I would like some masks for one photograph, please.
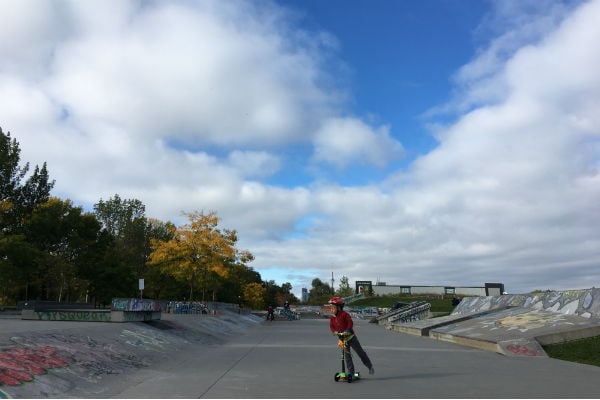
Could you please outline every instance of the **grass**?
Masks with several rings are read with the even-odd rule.
[[[592,365],[600,367],[600,336],[590,338],[577,340],[560,344],[548,345],[543,347],[546,352],[550,357],[567,361]]]
[[[543,346],[549,357],[567,361],[591,365],[600,367],[600,336],[584,339],[558,344]],[[350,303],[354,307],[379,307],[381,308],[390,307],[397,301],[409,303],[415,301],[425,301],[431,303],[431,312],[451,313],[454,308],[451,301],[452,296],[429,296],[415,297],[399,295],[395,296],[381,296],[361,299]]]

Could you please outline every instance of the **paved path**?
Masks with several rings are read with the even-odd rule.
[[[261,324],[219,346],[192,348],[167,363],[147,368],[126,377],[101,396],[124,398],[404,398],[521,398],[543,397],[598,398],[600,394],[600,368],[538,357],[514,358],[426,338],[388,331],[380,326],[357,320],[357,335],[374,363],[376,372],[374,376],[364,375],[366,371],[356,356],[357,369],[363,372],[363,379],[351,384],[333,381],[334,373],[340,369],[339,351],[334,337],[329,335],[327,319],[268,323]]]

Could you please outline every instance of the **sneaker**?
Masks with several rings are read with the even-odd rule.
[[[370,368],[369,369],[369,373],[370,375],[374,375],[374,368],[372,367]]]

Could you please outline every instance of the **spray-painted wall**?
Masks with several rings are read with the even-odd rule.
[[[523,307],[551,311],[565,314],[578,315],[587,318],[596,318],[600,319],[600,289],[596,288],[589,289],[562,291],[548,291],[543,293],[529,294],[512,294],[497,296],[467,297],[463,298],[461,302],[454,310],[451,314],[463,314],[510,307]]]

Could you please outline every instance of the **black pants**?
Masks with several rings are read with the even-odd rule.
[[[344,350],[344,354],[346,366],[348,374],[353,375],[355,371],[352,356],[350,350],[351,347],[360,358],[362,362],[368,369],[372,368],[372,363],[368,356],[363,349],[356,335],[354,335],[346,344]]]

